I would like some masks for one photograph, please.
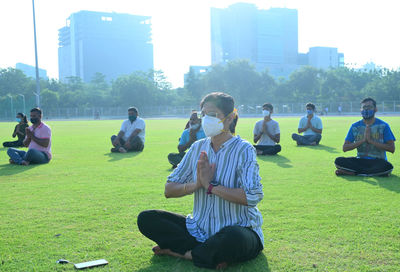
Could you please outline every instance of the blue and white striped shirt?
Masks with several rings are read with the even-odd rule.
[[[245,192],[248,206],[233,203],[223,199],[213,194],[209,195],[206,194],[206,189],[202,188],[198,189],[194,194],[194,200],[193,215],[188,215],[186,219],[186,225],[189,232],[198,242],[203,242],[226,226],[230,226],[237,225],[245,227],[249,227],[257,233],[263,244],[263,235],[261,227],[263,221],[262,216],[256,205],[263,197],[262,185],[254,147],[248,142],[237,136],[231,138],[222,145],[219,151],[215,153],[212,147],[210,138],[201,139],[193,144],[176,169],[168,177],[168,182],[187,183],[192,182],[196,182],[197,176],[197,164],[202,150],[207,153],[210,163],[215,163],[216,167],[215,180],[221,185],[230,188],[243,188]]]

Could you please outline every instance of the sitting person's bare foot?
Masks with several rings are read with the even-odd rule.
[[[15,162],[11,159],[9,159],[9,163],[11,164],[15,164]]]
[[[127,150],[125,148],[121,147],[119,149],[120,154],[121,153],[127,153]]]
[[[30,163],[27,161],[22,161],[21,164],[22,165],[28,166]]]
[[[169,249],[162,249],[158,246],[156,246],[152,248],[153,251],[155,255],[168,255],[173,256],[172,253],[173,252]]]
[[[335,172],[335,173],[337,176],[344,175],[355,175],[355,173],[353,172],[348,171],[341,169],[337,169]]]
[[[217,270],[226,269],[228,265],[226,262],[221,262],[223,263],[218,264],[216,267]]]

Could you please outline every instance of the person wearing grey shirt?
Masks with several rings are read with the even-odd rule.
[[[262,216],[256,204],[263,199],[263,194],[261,180],[254,147],[248,142],[237,136],[233,136],[238,118],[232,97],[223,93],[212,93],[203,98],[201,103],[202,115],[202,126],[207,137],[194,143],[176,169],[168,177],[164,193],[167,198],[177,198],[194,193],[194,205],[192,214],[185,216],[161,210],[148,210],[140,213],[137,220],[138,227],[142,234],[154,241],[157,245],[153,249],[155,255],[168,255],[182,258],[193,261],[195,266],[216,269],[221,269],[234,262],[243,262],[254,258],[263,250]]]
[[[253,131],[254,137],[254,142],[258,144],[253,146],[257,149],[257,155],[274,155],[281,151],[281,146],[279,145],[280,139],[280,130],[278,122],[274,120],[272,120],[271,115],[273,112],[273,106],[269,103],[265,103],[263,106],[263,114],[264,118],[256,123]]]
[[[315,105],[310,102],[306,104],[307,115],[302,117],[299,122],[298,131],[299,134],[293,133],[292,135],[292,139],[297,142],[297,145],[318,145],[322,137],[321,135],[323,127],[321,119],[315,115]],[[302,133],[304,135],[298,135]]]

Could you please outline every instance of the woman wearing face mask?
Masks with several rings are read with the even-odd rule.
[[[12,135],[13,138],[18,137],[18,140],[16,141],[5,142],[3,143],[3,147],[24,147],[23,142],[24,139],[26,134],[25,130],[28,126],[29,127],[27,119],[25,114],[21,113],[17,113],[16,118],[16,120],[18,123],[15,127],[14,131]]]
[[[194,143],[178,166],[168,178],[165,188],[165,197],[170,198],[181,197],[194,193],[194,205],[192,215],[185,216],[160,210],[148,210],[139,214],[137,223],[140,231],[147,237],[158,244],[153,249],[155,255],[168,255],[182,258],[193,261],[196,266],[208,268],[225,268],[229,263],[246,261],[256,257],[263,248],[262,217],[256,205],[263,197],[262,187],[255,151],[251,144],[237,136],[233,136],[238,117],[234,108],[234,101],[232,97],[223,93],[212,93],[203,98],[201,106],[203,116],[202,121],[202,126],[207,137]]]

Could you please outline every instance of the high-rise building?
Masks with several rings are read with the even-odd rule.
[[[287,76],[293,71],[298,68],[297,62],[298,54],[298,19],[297,10],[284,8],[272,8],[268,10],[260,10],[254,4],[242,3],[238,3],[232,5],[225,9],[211,8],[211,38],[212,64],[224,63],[231,60],[240,59],[247,59],[255,66],[258,71],[268,69],[270,73],[275,76]]]
[[[22,63],[16,63],[16,69],[22,70],[27,77],[36,78],[36,68],[37,67]],[[48,72],[44,69],[39,68],[38,70],[39,74],[39,78],[46,79],[48,79],[47,73]]]
[[[58,51],[59,63],[59,76],[60,80],[64,80],[68,77],[80,77],[84,82],[89,82],[97,72],[104,74],[109,81],[125,74],[129,74],[135,71],[147,71],[153,68],[153,46],[151,38],[151,17],[116,13],[108,13],[88,11],[82,11],[74,13],[67,19],[65,27],[59,29],[59,47]]]
[[[337,68],[337,67],[341,66],[340,62],[341,64],[342,62],[344,66],[344,56],[342,53],[338,53],[338,49],[337,48],[329,47],[312,47],[309,49],[308,56],[308,65],[321,69]]]

